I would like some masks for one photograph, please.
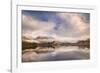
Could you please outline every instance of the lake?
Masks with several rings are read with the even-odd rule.
[[[68,47],[64,46],[60,46],[60,47],[53,48],[49,47],[38,47],[35,49],[27,49],[23,51],[22,56],[22,62],[34,62],[49,61],[60,61],[67,60],[65,61],[70,60],[86,60],[90,58],[90,49],[88,48],[81,48],[77,46],[66,46]]]

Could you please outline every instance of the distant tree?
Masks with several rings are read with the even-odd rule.
[[[29,42],[23,41],[22,42],[22,50],[27,49],[34,49],[38,46],[36,45],[38,44]]]

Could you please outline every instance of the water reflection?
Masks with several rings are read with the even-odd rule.
[[[35,49],[27,49],[23,51],[22,56],[22,61],[25,62],[31,62],[46,61],[53,61],[68,60],[78,60],[89,59],[89,53],[90,55],[89,48],[84,48],[84,49],[77,46],[66,46],[68,47],[64,46],[62,46],[60,47],[53,48],[49,47],[38,47]]]

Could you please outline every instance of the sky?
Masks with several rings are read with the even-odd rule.
[[[44,11],[38,11],[26,10],[22,10],[22,35],[30,38],[34,38],[38,36],[49,36],[57,38],[68,39],[83,40],[89,38],[90,34],[90,15],[89,13],[69,12],[60,12]]]

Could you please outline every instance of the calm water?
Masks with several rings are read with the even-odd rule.
[[[78,60],[89,59],[89,55],[90,53],[88,48],[80,48],[76,46],[71,46],[67,47],[65,46],[61,46],[63,47],[53,48],[48,48],[38,47],[34,50],[35,49],[27,49],[22,55],[22,61],[25,62],[31,62],[46,61],[53,61],[68,60]]]

